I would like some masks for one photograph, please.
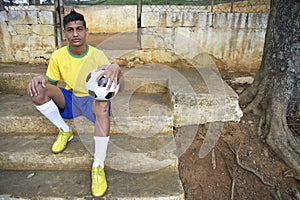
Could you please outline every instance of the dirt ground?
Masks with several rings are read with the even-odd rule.
[[[258,118],[250,114],[245,114],[240,122],[229,122],[225,123],[221,135],[212,154],[212,152],[204,158],[200,159],[198,154],[209,124],[199,126],[197,134],[192,144],[183,155],[179,158],[179,170],[185,192],[186,200],[216,200],[237,199],[258,200],[262,199],[266,200],[270,199],[285,200],[300,200],[300,175],[286,166],[282,160],[275,155],[265,142],[264,138],[257,134],[257,130]],[[106,40],[111,35],[89,35],[88,42],[93,45],[98,45],[102,40]],[[236,92],[247,87],[247,84],[237,85],[230,85]],[[238,73],[234,73],[226,77],[228,81]],[[237,76],[243,76],[239,72]]]
[[[192,144],[186,152],[180,157],[179,164],[179,170],[186,195],[186,199],[191,200],[206,199],[218,200],[233,199],[256,199],[254,200],[262,199],[266,200],[271,199],[289,200],[300,199],[300,187],[299,174],[292,170],[279,158],[274,153],[265,142],[265,139],[257,134],[258,118],[250,114],[245,114],[240,122],[228,122],[224,124],[221,136],[214,150],[214,155],[212,152],[204,158],[200,160],[198,153],[202,144],[208,125],[200,125],[196,136]],[[235,85],[231,85],[232,89],[240,90],[241,86]],[[243,85],[242,87],[247,87],[247,85]]]

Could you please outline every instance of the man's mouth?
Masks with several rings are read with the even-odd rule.
[[[80,39],[72,39],[73,43],[77,43],[80,42]]]

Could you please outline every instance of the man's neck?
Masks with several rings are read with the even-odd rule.
[[[71,53],[77,56],[79,56],[85,53],[87,49],[87,45],[85,45],[87,44],[83,45],[79,47],[69,46],[70,50]]]

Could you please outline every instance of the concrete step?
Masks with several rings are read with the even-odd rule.
[[[69,143],[67,149],[62,153],[54,155],[51,151],[51,147],[55,139],[55,135],[45,134],[34,134],[29,133],[25,134],[0,134],[0,169],[25,170],[86,170],[90,169],[93,159],[94,145],[93,134],[78,135]],[[172,135],[162,135],[158,134],[147,138],[140,138],[128,135],[111,135],[107,153],[106,166],[113,169],[133,173],[142,173],[154,171],[167,167],[177,168],[178,160],[176,153],[176,146],[175,141]]]
[[[55,198],[64,199],[83,199],[92,198],[90,194],[90,168],[92,164],[92,135],[76,135],[74,139],[69,143],[67,149],[62,153],[54,155],[51,151],[51,146],[55,138],[55,135],[45,134],[0,134],[0,198],[15,197],[29,199],[51,199]],[[158,135],[147,138],[140,138],[124,135],[112,135],[108,150],[106,162],[106,171],[109,187],[104,199],[155,199],[184,199],[184,193],[179,176],[177,166],[178,160],[175,154],[175,145],[174,138],[169,135]]]
[[[43,200],[56,199],[86,199],[95,199],[91,196],[90,187],[90,171],[84,170],[86,171],[63,171],[31,170],[26,171],[4,170],[0,170],[0,199],[13,199],[14,197],[17,199],[39,199]],[[111,170],[106,170],[106,175],[108,183],[108,189],[103,199],[112,200],[131,200],[135,199],[152,200],[184,200],[184,192],[179,178],[178,171],[172,168],[165,168],[159,170],[147,173],[129,173],[121,171]]]
[[[178,127],[187,125],[204,124],[210,122],[239,121],[243,114],[239,106],[238,100],[238,96],[222,79],[215,69],[208,64],[200,67],[195,68],[191,67],[177,68],[159,64],[145,64],[145,65],[129,69],[127,68],[122,68],[125,77],[127,97],[121,101],[128,101],[134,93],[155,94],[162,94],[171,106],[173,121],[173,126]],[[45,67],[39,67],[28,65],[0,64],[0,90],[20,90],[24,91],[29,80],[39,72],[45,73]],[[155,110],[159,110],[165,106],[162,104],[156,104],[156,106],[151,106]]]
[[[111,132],[113,133],[140,134],[140,137],[147,137],[147,134],[160,133],[172,134],[173,123],[173,119],[169,101],[167,95],[163,94],[144,94],[136,93],[132,94],[124,93],[119,93],[117,97],[112,101],[111,120]],[[0,110],[0,133],[57,133],[57,128],[48,120],[38,112],[27,95],[19,93],[7,93],[3,91],[0,94],[0,101],[1,105]],[[80,117],[67,121],[78,133],[93,132],[94,128],[94,125],[84,117]]]
[[[28,83],[34,76],[41,75],[45,74],[47,66],[42,64],[40,65],[23,64],[9,63],[0,63],[0,91],[13,91],[22,92],[26,91]],[[165,77],[161,78],[151,77],[147,77],[145,73],[141,76],[126,76],[125,83],[126,87],[125,88],[126,91],[144,93],[166,93],[167,89],[167,80]],[[125,75],[131,69],[124,67],[120,68]],[[60,86],[64,86],[63,82],[59,82]]]
[[[167,94],[170,98],[171,108],[173,113],[174,125],[176,127],[191,125],[204,124],[208,122],[216,122],[239,121],[243,114],[239,106],[239,97],[227,84],[221,77],[214,67],[210,67],[210,65],[205,65],[197,68],[195,67],[182,67],[184,68],[176,67],[172,67],[161,64],[146,64],[141,67],[134,68],[125,73],[125,77],[129,79],[133,78],[144,77],[148,78],[144,83],[152,84],[155,85],[157,80],[165,80],[166,84],[162,82],[158,83],[162,86],[167,88]]]

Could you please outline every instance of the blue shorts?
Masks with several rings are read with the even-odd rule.
[[[92,110],[94,100],[93,98],[89,96],[79,97],[76,96],[71,92],[63,88],[60,88],[64,96],[65,100],[65,107],[62,111],[62,109],[59,110],[61,115],[64,119],[72,119],[81,115],[85,116],[88,119],[94,123],[95,123],[96,119],[95,115]],[[109,100],[108,107],[108,113],[110,117],[110,110],[111,104]]]

